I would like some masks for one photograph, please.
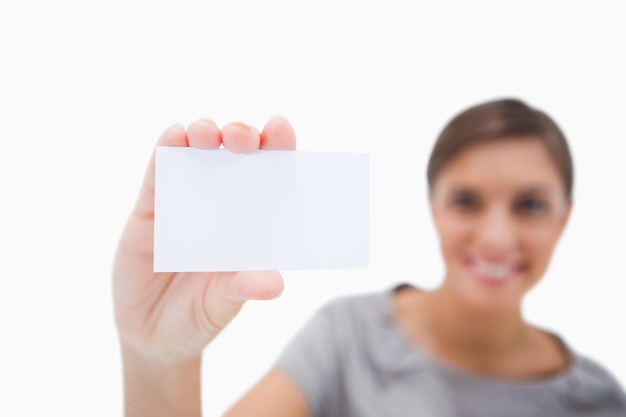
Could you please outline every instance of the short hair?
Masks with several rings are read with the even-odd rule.
[[[436,141],[429,160],[427,171],[427,177],[429,189],[433,188],[435,181],[442,170],[452,159],[463,151],[478,144],[494,141],[520,138],[537,139],[545,146],[555,163],[562,178],[566,197],[571,201],[573,186],[573,163],[567,140],[555,121],[542,111],[532,108],[522,101],[517,99],[500,99],[479,104],[469,108],[458,114],[444,127]]]

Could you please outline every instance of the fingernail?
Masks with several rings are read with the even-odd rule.
[[[235,121],[230,124],[235,124],[246,128],[255,133],[259,133],[259,132],[256,128],[252,126],[247,123],[240,121]]]
[[[272,116],[272,119],[279,119],[285,121],[289,123],[289,121],[287,117],[282,114],[274,114],[276,115]]]
[[[207,122],[211,123],[215,125],[217,125],[217,124],[213,119],[209,118],[200,118],[195,121],[206,122]]]

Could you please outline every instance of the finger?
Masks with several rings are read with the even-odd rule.
[[[164,131],[159,138],[156,145],[159,146],[175,146],[177,147],[188,146],[187,138],[183,124],[176,123],[171,126]]]
[[[146,171],[142,188],[139,195],[135,209],[136,214],[142,217],[151,217],[154,213],[154,192],[155,170],[155,153],[153,152]],[[156,146],[172,146],[181,147],[188,146],[187,136],[183,125],[179,124],[174,124],[168,128],[162,133],[157,142]]]
[[[296,146],[296,138],[294,129],[286,118],[280,115],[276,115],[267,122],[260,135],[260,148],[263,149],[288,150],[295,150]]]
[[[200,119],[188,125],[187,132],[188,145],[191,147],[203,149],[218,149],[222,141],[220,129],[218,127],[212,120],[206,119]]]
[[[220,278],[218,285],[218,292],[225,298],[234,301],[257,300],[266,300],[278,297],[282,292],[284,288],[284,282],[281,274],[277,271],[246,271],[244,272],[237,272],[233,274],[223,274]]]
[[[233,152],[242,153],[252,152],[258,150],[260,145],[260,135],[256,129],[242,122],[234,122],[227,125],[222,128],[222,142],[225,148]]]

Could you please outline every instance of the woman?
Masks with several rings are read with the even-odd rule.
[[[406,285],[382,293],[339,300],[321,310],[286,349],[271,372],[226,414],[230,416],[383,416],[404,415],[447,416],[552,416],[563,415],[626,416],[626,396],[613,378],[598,365],[572,351],[560,339],[525,322],[521,314],[522,298],[543,275],[555,246],[567,222],[572,206],[573,168],[567,144],[557,125],[546,115],[516,100],[499,100],[475,106],[458,115],[445,128],[436,142],[428,167],[429,199],[446,267],[445,281],[437,290],[426,292]],[[154,162],[150,163],[141,195],[121,239],[114,267],[115,308],[123,355],[127,416],[200,416],[200,357],[203,349],[234,316],[246,299],[271,299],[282,292],[282,280],[278,272],[154,274],[152,269]],[[158,145],[216,148],[221,145],[237,153],[260,149],[295,149],[295,134],[286,119],[273,118],[260,133],[238,122],[219,129],[208,119],[192,123],[187,130],[175,125],[164,132]]]

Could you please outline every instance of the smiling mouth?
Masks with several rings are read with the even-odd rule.
[[[507,282],[514,278],[522,269],[518,262],[491,262],[479,259],[474,259],[469,262],[470,272],[476,277],[484,281],[497,284]]]

